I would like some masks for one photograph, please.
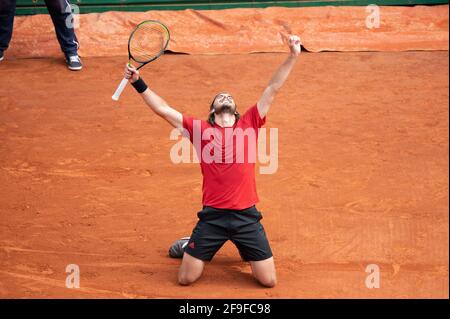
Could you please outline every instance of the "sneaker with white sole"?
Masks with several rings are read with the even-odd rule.
[[[1,62],[4,58],[4,54],[3,51],[0,51],[0,60]]]
[[[82,69],[82,64],[81,60],[78,55],[74,55],[72,56],[68,56],[66,60],[68,68],[73,71],[78,71]]]
[[[184,237],[180,239],[176,241],[175,241],[169,249],[169,256],[173,258],[182,258],[184,253],[184,249],[188,243],[190,239],[190,237]]]

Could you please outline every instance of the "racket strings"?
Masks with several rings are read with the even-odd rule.
[[[162,25],[155,23],[147,23],[141,25],[133,34],[132,38],[130,40],[130,46],[129,46],[131,58],[137,62],[144,63],[154,58],[163,52],[169,40],[169,35],[167,30]]]

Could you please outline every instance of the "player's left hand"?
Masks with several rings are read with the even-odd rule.
[[[290,50],[291,55],[296,56],[298,56],[301,52],[301,44],[302,44],[299,36],[295,35],[291,35],[288,40],[288,43]]]

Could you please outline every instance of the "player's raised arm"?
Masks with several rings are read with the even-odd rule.
[[[295,63],[297,58],[301,51],[301,44],[300,39],[297,35],[293,35],[288,38],[288,43],[290,50],[289,56],[278,69],[271,79],[263,94],[257,104],[258,110],[261,117],[265,117],[276,94],[282,86],[286,80]]]
[[[165,101],[154,92],[150,90],[140,77],[139,72],[136,68],[126,65],[124,77],[130,81],[130,82],[136,89],[140,94],[148,106],[158,115],[163,118],[173,126],[177,128],[182,128],[182,114],[168,105],[169,104]]]

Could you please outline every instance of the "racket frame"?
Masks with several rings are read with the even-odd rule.
[[[131,61],[142,64],[135,69],[137,70],[141,69],[144,66],[160,57],[166,50],[169,44],[170,40],[170,32],[168,28],[164,24],[159,21],[155,20],[145,20],[137,25],[134,29],[130,35],[128,42],[128,55],[129,59],[128,63],[131,67]],[[144,24],[149,23],[149,22],[156,23],[160,25],[164,28],[167,33],[167,39],[165,44],[158,54],[153,57],[149,60],[145,62],[141,62],[134,59],[131,54],[131,41],[135,32]],[[112,97],[113,101],[118,101],[122,92],[125,88],[129,81],[124,77],[121,82]]]

